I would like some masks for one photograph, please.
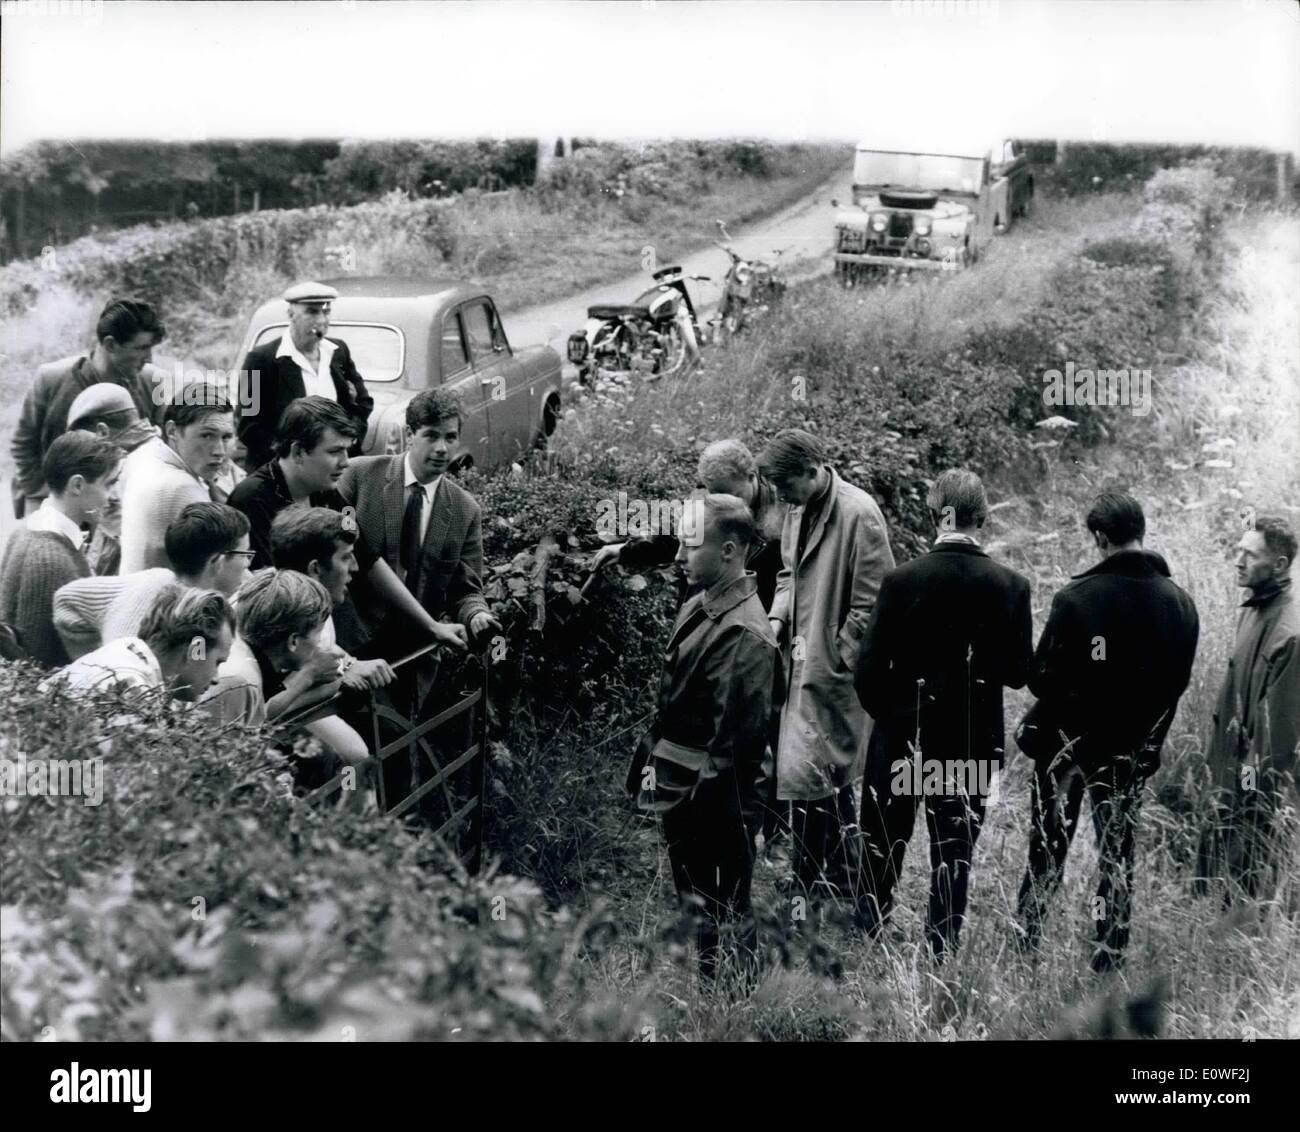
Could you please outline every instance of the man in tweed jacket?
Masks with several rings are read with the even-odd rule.
[[[361,457],[350,462],[338,487],[346,503],[355,508],[356,518],[367,545],[388,563],[431,617],[447,614],[463,625],[472,640],[501,629],[482,594],[483,563],[480,507],[475,499],[445,475],[459,445],[461,408],[454,394],[442,388],[420,392],[406,409],[408,451],[402,455]],[[359,603],[362,614],[378,628],[383,612],[363,594]],[[378,631],[384,638],[400,642],[406,635],[403,627],[390,621]]]

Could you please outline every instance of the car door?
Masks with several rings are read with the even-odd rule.
[[[492,457],[489,424],[486,411],[485,395],[473,366],[466,341],[462,317],[462,306],[448,309],[442,316],[439,345],[442,385],[458,395],[464,413],[461,430],[461,450],[463,455],[469,457],[478,468],[492,467]]]
[[[472,362],[480,381],[489,427],[494,461],[508,462],[520,458],[532,441],[533,419],[529,386],[520,380],[518,365],[515,361],[491,299],[485,296],[467,303],[462,307],[463,324]]]

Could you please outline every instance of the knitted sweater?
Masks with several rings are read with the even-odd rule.
[[[53,613],[54,596],[58,589],[69,582],[89,576],[89,568],[83,555],[62,535],[20,526],[12,534],[0,564],[0,621],[6,622],[17,630],[28,653],[44,666],[57,667],[67,664],[70,658],[54,626]]]
[[[123,575],[168,565],[164,540],[167,527],[189,503],[212,501],[213,496],[208,485],[194,474],[175,451],[159,438],[153,438],[128,455],[123,464],[122,485],[121,557],[119,571]]]
[[[69,656],[75,659],[105,644],[124,637],[133,637],[163,588],[177,580],[172,570],[159,567],[124,576],[90,576],[68,583],[54,595],[53,616],[55,628]]]

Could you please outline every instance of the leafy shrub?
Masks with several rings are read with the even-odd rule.
[[[546,1037],[555,1035],[553,998],[574,993],[575,968],[566,960],[590,926],[550,912],[534,883],[498,874],[469,879],[431,843],[395,821],[307,805],[290,794],[284,760],[253,731],[212,727],[151,697],[107,693],[87,703],[35,693],[36,675],[28,666],[0,663],[0,692],[7,706],[0,742],[5,757],[103,758],[105,790],[101,805],[85,805],[81,798],[8,797],[0,837],[0,866],[5,877],[0,1027],[6,1040],[33,1040],[44,1033],[59,1040],[236,1039],[406,1040],[419,1038]]]

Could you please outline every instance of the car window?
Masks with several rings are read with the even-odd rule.
[[[478,361],[493,353],[495,322],[492,309],[486,302],[479,301],[464,305],[462,309],[465,329],[473,357]]]
[[[404,364],[404,340],[400,331],[393,327],[342,322],[332,322],[327,336],[345,341],[357,370],[365,382],[389,382],[398,380],[401,376]],[[283,323],[262,328],[253,345],[258,346],[270,341],[279,341],[287,327]]]
[[[444,381],[455,375],[467,366],[468,361],[461,335],[460,316],[458,312],[453,311],[444,316],[441,343],[441,370]]]

